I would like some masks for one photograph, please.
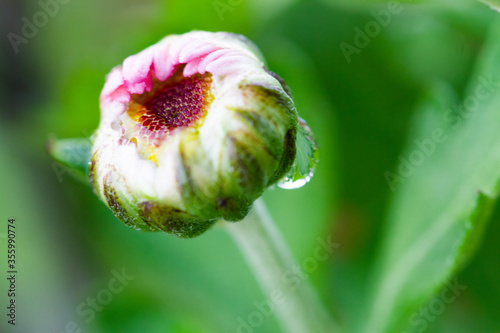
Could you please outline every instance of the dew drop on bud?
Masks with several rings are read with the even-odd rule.
[[[298,127],[296,143],[297,150],[294,162],[288,173],[277,183],[278,187],[285,189],[296,189],[303,186],[312,179],[317,164],[319,160],[319,153],[317,143],[311,130],[304,119],[299,118],[299,122]]]

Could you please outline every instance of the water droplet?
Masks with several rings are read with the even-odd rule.
[[[311,130],[304,119],[299,118],[299,121],[296,141],[297,151],[294,162],[289,172],[277,184],[280,188],[287,189],[296,189],[302,187],[311,180],[314,174],[315,168],[319,160],[319,153],[317,143]]]

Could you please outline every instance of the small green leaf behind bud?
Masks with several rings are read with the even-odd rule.
[[[316,140],[310,128],[304,119],[299,118],[297,137],[296,143],[297,151],[293,164],[287,173],[278,183],[278,187],[285,189],[296,189],[301,187],[311,180],[314,175],[315,169],[319,161],[319,152]]]
[[[55,161],[52,166],[59,179],[62,180],[62,174],[67,171],[78,180],[88,183],[88,168],[91,155],[91,141],[87,138],[80,138],[59,140],[51,136],[48,141],[46,147],[48,152]]]

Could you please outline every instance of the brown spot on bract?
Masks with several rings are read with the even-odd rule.
[[[113,175],[111,171],[106,174],[104,181],[104,186],[103,188],[107,203],[111,210],[113,211],[114,215],[126,224],[132,227],[135,226],[131,222],[129,215],[123,206],[115,189],[112,185],[112,179]]]

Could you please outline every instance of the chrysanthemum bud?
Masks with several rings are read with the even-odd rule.
[[[282,179],[289,171],[295,159],[298,116],[293,102],[280,78],[265,69],[264,61],[257,48],[243,36],[227,33],[191,32],[186,34],[169,36],[138,54],[128,58],[110,73],[101,95],[101,121],[93,140],[89,176],[95,191],[121,221],[134,228],[153,231],[161,230],[179,237],[193,237],[199,235],[219,219],[238,221],[244,218],[254,202],[266,188]]]

